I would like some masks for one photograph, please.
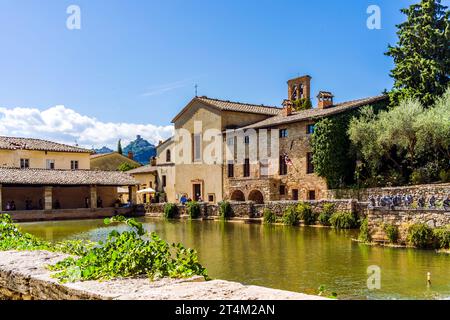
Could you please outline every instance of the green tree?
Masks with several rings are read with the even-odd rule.
[[[296,111],[308,110],[312,108],[312,104],[310,99],[308,98],[301,98],[294,101],[293,102],[293,109]]]
[[[449,20],[450,12],[446,6],[441,5],[441,0],[423,0],[419,3],[412,5],[408,8],[400,10],[408,17],[404,23],[397,25],[398,30],[397,34],[399,39],[395,46],[389,46],[386,54],[394,59],[395,66],[390,75],[396,80],[390,95],[392,105],[396,106],[401,101],[407,98],[417,99],[426,107],[432,105],[436,97],[442,95],[445,91],[449,82],[450,66],[450,25]]]
[[[117,152],[120,154],[123,154],[123,151],[121,143],[121,139],[119,139],[117,148]]]
[[[133,169],[137,168],[138,166],[130,164],[131,163],[124,162],[120,164],[117,169],[119,171],[125,172]]]

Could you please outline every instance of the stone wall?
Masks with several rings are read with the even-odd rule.
[[[220,280],[204,281],[203,277],[194,277],[186,279],[172,279],[166,278],[150,281],[147,277],[120,279],[105,281],[87,281],[72,283],[60,283],[55,279],[51,277],[52,273],[46,268],[47,265],[56,263],[68,256],[44,251],[6,251],[0,253],[0,300],[134,300],[262,300],[320,300],[326,298],[299,293],[254,286],[248,286],[233,282]]]
[[[450,195],[450,183],[446,183],[444,184],[435,184],[421,185],[398,187],[375,188],[361,189],[351,189],[331,190],[327,190],[324,194],[326,199],[356,199],[360,201],[367,201],[370,195],[377,196],[403,194],[411,194],[416,199],[422,196],[426,199],[434,195],[440,200]]]
[[[334,204],[337,211],[348,211],[362,215],[365,215],[365,212],[367,205],[363,203],[359,203],[355,200],[322,200],[318,201],[274,201],[263,204],[256,204],[253,202],[230,202],[233,214],[234,217],[243,218],[258,218],[263,216],[263,212],[265,208],[268,208],[281,217],[285,210],[290,206],[295,206],[301,203],[309,203],[315,212],[320,212],[326,203],[330,203]],[[201,203],[201,212],[203,217],[215,217],[219,216],[219,206],[216,204]],[[146,204],[145,209],[146,215],[151,216],[162,216],[164,209],[164,204]],[[182,205],[178,205],[178,210],[179,216],[187,215],[186,207]]]
[[[443,227],[450,224],[450,212],[437,209],[404,209],[400,208],[392,210],[381,208],[367,209],[368,216],[367,214],[369,228],[373,241],[380,242],[388,241],[387,240],[386,234],[383,229],[385,224],[389,224],[397,226],[400,232],[400,238],[401,242],[405,242],[407,231],[410,225],[418,223],[424,223],[433,228]]]

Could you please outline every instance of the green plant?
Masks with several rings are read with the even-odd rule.
[[[305,225],[311,225],[315,224],[316,220],[316,215],[313,211],[310,205],[306,203],[299,203],[296,209],[298,218],[303,221]]]
[[[329,226],[331,225],[329,221],[329,220],[335,211],[335,205],[331,203],[325,203],[322,210],[318,217],[318,220],[320,224],[325,226]]]
[[[310,99],[308,98],[301,98],[294,101],[293,102],[293,109],[296,111],[308,110],[312,108],[312,104]]]
[[[441,228],[437,228],[433,230],[433,236],[435,240],[435,245],[437,248],[444,249],[450,249],[450,226],[449,226]]]
[[[325,285],[320,285],[318,289],[319,293],[317,294],[320,296],[326,296],[331,299],[337,299],[337,293],[331,291],[331,292],[327,289]]]
[[[368,220],[366,217],[362,222],[361,224],[360,231],[358,238],[361,241],[366,243],[370,243],[372,240],[371,234],[370,231],[368,224]]]
[[[450,182],[450,170],[446,170],[442,169],[439,173],[439,177],[441,182],[445,183]]]
[[[191,219],[196,219],[200,217],[201,215],[201,210],[200,205],[198,202],[194,201],[190,202],[189,201],[186,205],[186,209],[188,214]]]
[[[351,229],[356,228],[358,227],[358,223],[357,219],[354,214],[350,212],[338,211],[333,214],[329,220],[330,223],[334,228],[339,229]]]
[[[399,230],[397,226],[390,224],[385,224],[383,227],[383,228],[390,243],[393,244],[397,242],[399,238]]]
[[[117,168],[118,171],[126,172],[127,171],[134,169],[138,167],[137,165],[133,165],[129,163],[125,162],[121,163]]]
[[[264,223],[268,224],[272,224],[276,222],[276,218],[277,218],[275,213],[271,210],[267,208],[265,208],[263,214],[264,219]]]
[[[172,203],[166,203],[164,206],[164,217],[167,219],[171,219],[175,218],[175,217],[178,213],[178,208],[176,204]]]
[[[232,210],[230,202],[226,201],[223,201],[219,203],[219,214],[222,219],[227,219],[231,218],[233,213]]]
[[[421,248],[425,248],[429,247],[433,244],[434,240],[434,236],[432,228],[425,224],[420,223],[411,225],[408,229],[407,235],[407,239],[408,243],[416,247]]]
[[[282,220],[285,225],[289,225],[291,226],[296,225],[299,223],[299,219],[296,208],[293,206],[289,206],[291,207],[286,208],[283,215]]]

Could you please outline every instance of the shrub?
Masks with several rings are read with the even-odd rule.
[[[201,215],[201,210],[200,205],[198,202],[194,201],[190,202],[189,201],[186,205],[187,212],[190,218],[192,219],[196,219],[200,217]]]
[[[433,230],[433,234],[435,241],[435,245],[437,248],[444,249],[450,249],[450,229],[449,227],[445,227],[443,228],[438,228]]]
[[[331,217],[329,220],[331,225],[337,229],[350,229],[355,228],[358,226],[358,222],[355,216],[355,215],[350,212],[335,212]]]
[[[366,243],[370,243],[372,240],[372,239],[368,225],[368,220],[367,218],[363,220],[361,224],[360,231],[358,239]]]
[[[264,219],[264,223],[268,224],[272,224],[276,222],[276,214],[273,213],[273,211],[267,208],[265,208],[263,213]]]
[[[397,226],[390,224],[385,224],[383,228],[389,241],[389,242],[393,244],[397,242],[399,238],[399,231]]]
[[[164,206],[164,217],[167,219],[173,219],[178,213],[178,208],[176,204],[172,203],[166,203]]]
[[[283,215],[282,220],[285,225],[292,225],[290,226],[297,225],[299,222],[299,218],[295,207],[293,206],[289,206],[285,211]]]
[[[232,217],[232,211],[231,204],[227,201],[223,201],[219,203],[219,214],[222,219],[228,219]]]
[[[407,241],[412,245],[416,247],[423,248],[430,247],[433,243],[434,237],[432,228],[425,224],[413,224],[408,228]]]
[[[303,221],[305,225],[311,225],[315,224],[316,220],[316,215],[313,211],[310,205],[306,203],[299,203],[296,209],[298,218]]]
[[[444,183],[449,182],[450,182],[450,170],[445,171],[447,170],[442,169],[439,174],[440,181]]]
[[[331,203],[328,203],[324,204],[322,211],[319,215],[318,218],[319,223],[322,225],[326,226],[330,226],[330,224],[329,220],[335,211],[335,205]]]

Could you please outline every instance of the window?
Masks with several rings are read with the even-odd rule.
[[[46,169],[52,170],[55,169],[55,160],[46,160]]]
[[[265,177],[269,175],[269,163],[268,159],[262,159],[260,162],[260,176],[264,176]]]
[[[153,188],[153,183],[151,180],[149,183],[149,187],[152,188]]]
[[[286,161],[284,156],[280,156],[279,161],[279,175],[287,175],[287,166]]]
[[[78,170],[79,168],[79,164],[78,160],[72,160],[71,163],[71,170]]]
[[[279,137],[282,138],[287,138],[288,136],[288,130],[286,129],[280,129],[279,132]]]
[[[307,174],[311,174],[314,173],[313,158],[313,154],[311,153],[307,153]]]
[[[231,162],[229,162],[228,165],[228,178],[230,178],[234,177],[234,164]]]
[[[306,133],[309,135],[314,133],[315,127],[315,125],[314,124],[310,124],[308,125],[307,125],[306,129]]]
[[[250,142],[250,136],[245,136],[244,138],[244,142],[245,144],[249,144]]]
[[[166,179],[166,175],[162,175],[162,186],[163,188],[166,187],[166,183],[167,183]]]
[[[314,200],[316,199],[316,195],[314,190],[310,190],[308,193],[308,199],[310,200]]]
[[[299,190],[297,189],[293,189],[292,192],[292,200],[296,201],[299,200]]]
[[[215,194],[208,194],[208,202],[213,203],[215,202]]]
[[[201,161],[201,134],[195,134],[194,137],[194,161]]]
[[[170,150],[167,150],[166,153],[166,162],[171,162],[171,154]]]
[[[232,137],[228,137],[227,140],[227,145],[232,146],[234,145],[235,138],[234,136]]]
[[[29,168],[29,159],[20,159],[20,168],[23,169]]]
[[[250,162],[248,158],[246,160],[245,158],[244,167],[244,177],[250,177]]]
[[[284,185],[280,185],[279,190],[280,195],[285,195],[286,193],[286,186]]]

